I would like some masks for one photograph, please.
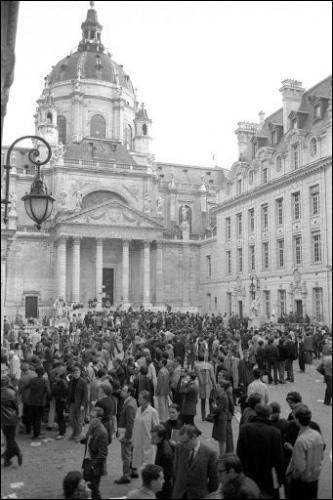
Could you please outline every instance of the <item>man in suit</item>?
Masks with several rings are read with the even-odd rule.
[[[137,409],[137,404],[134,398],[135,391],[135,387],[126,385],[122,388],[121,397],[124,402],[121,410],[118,427],[118,431],[120,432],[119,438],[121,445],[121,453],[123,465],[123,474],[121,478],[115,481],[116,484],[126,484],[130,483],[132,477],[137,477],[137,474],[131,469],[132,451],[132,438],[134,422]]]
[[[284,484],[284,478],[283,455],[282,440],[280,430],[272,426],[269,420],[271,410],[269,406],[264,404],[257,404],[255,408],[257,416],[249,423],[242,425],[240,428],[237,446],[237,454],[241,461],[245,475],[257,483],[263,496],[270,498],[274,493],[274,487],[272,475],[272,469],[275,468],[278,478],[279,484]]]
[[[217,457],[216,453],[206,445],[200,442],[198,438],[200,431],[191,425],[184,425],[179,432],[179,443],[176,447],[174,465],[174,478],[173,499],[197,499],[204,498],[207,494],[216,490],[219,484],[216,465]]]
[[[196,374],[195,372],[191,372],[187,375],[183,374],[180,379],[178,384],[179,386],[179,393],[182,399],[180,404],[181,416],[182,421],[186,424],[194,425],[194,417],[196,414],[196,407],[198,398],[198,394],[199,390],[197,383],[195,382]]]
[[[72,435],[68,438],[73,440],[76,442],[80,442],[82,430],[83,420],[84,411],[87,403],[88,395],[88,390],[86,381],[81,377],[81,369],[79,365],[75,365],[73,373],[73,377],[69,383],[68,397],[69,409],[69,416],[70,424],[72,427]]]

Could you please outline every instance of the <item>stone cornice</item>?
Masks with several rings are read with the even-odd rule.
[[[217,207],[211,209],[211,213],[218,213],[226,208],[230,208],[236,205],[239,205],[251,199],[276,190],[281,187],[299,180],[314,174],[314,173],[329,167],[332,163],[332,157],[325,157],[327,158],[322,158],[311,164],[308,164],[299,169],[293,171],[288,174],[272,180],[266,184],[259,186],[254,189],[225,201],[217,204]]]

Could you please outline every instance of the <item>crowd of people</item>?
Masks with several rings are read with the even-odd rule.
[[[3,344],[1,351],[1,426],[5,438],[4,467],[10,466],[15,456],[20,466],[25,460],[16,438],[17,427],[34,441],[45,437],[44,429],[57,432],[56,439],[69,439],[84,446],[82,470],[69,472],[63,481],[64,498],[100,498],[100,478],[107,474],[106,463],[114,439],[119,439],[121,446],[122,472],[114,483],[130,485],[132,478],[142,477],[142,488],[129,491],[127,498],[257,498],[278,498],[282,487],[288,498],[317,498],[318,484],[325,445],[319,426],[312,419],[311,410],[303,403],[301,394],[292,390],[286,395],[291,412],[287,420],[280,418],[281,409],[278,403],[270,400],[269,385],[294,383],[294,361],[298,358],[299,370],[304,373],[307,364],[318,358],[318,369],[327,384],[323,403],[330,406],[332,394],[332,345],[331,332],[327,327],[299,326],[291,324],[269,325],[256,329],[232,317],[174,312],[153,312],[140,310],[96,312],[92,310],[68,313],[68,326],[56,326],[52,318],[44,318],[43,325],[28,328],[23,324],[14,326],[5,319]],[[211,422],[217,453],[200,436],[199,420]],[[236,406],[241,414],[237,441],[233,435],[232,421]],[[198,401],[201,414],[197,415]]]

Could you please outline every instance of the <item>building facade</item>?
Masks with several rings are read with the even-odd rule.
[[[331,78],[327,78],[308,91],[303,90],[301,83],[294,80],[282,81],[282,108],[265,119],[260,112],[260,124],[240,122],[236,131],[239,148],[239,160],[232,165],[228,180],[219,193],[219,201],[215,212],[217,216],[217,238],[215,252],[218,256],[212,285],[205,284],[207,290],[214,289],[214,294],[223,305],[226,313],[249,314],[252,306],[263,320],[277,319],[282,315],[292,312],[298,317],[303,317],[307,314],[312,320],[331,322],[332,296],[332,137],[332,95]]]
[[[2,230],[12,235],[7,246],[3,311],[9,318],[19,313],[26,317],[40,317],[51,311],[57,299],[86,305],[95,298],[100,308],[104,304],[156,308],[163,308],[168,304],[181,310],[248,315],[254,307],[264,321],[291,311],[331,324],[332,289],[331,284],[331,220],[332,216],[331,181],[331,78],[327,79],[306,92],[297,81],[287,80],[281,85],[283,107],[266,119],[261,112],[258,124],[240,122],[236,131],[239,147],[239,159],[228,170],[216,166],[209,168],[157,162],[152,153],[151,121],[144,105],[139,103],[131,80],[122,66],[116,63],[102,45],[102,27],[92,4],[82,25],[82,37],[77,49],[57,63],[46,78],[35,116],[36,134],[46,139],[52,147],[52,161],[42,168],[45,182],[56,201],[51,217],[38,232],[25,212],[21,198],[29,189],[35,173],[26,148],[16,148],[11,155],[11,206],[8,225]],[[4,165],[7,148],[3,148],[1,160]]]
[[[46,139],[52,149],[52,159],[42,170],[45,182],[56,200],[51,219],[38,232],[26,213],[21,198],[28,192],[35,173],[26,148],[15,149],[11,155],[10,194],[11,206],[7,228],[14,232],[6,263],[5,315],[11,317],[18,312],[26,317],[43,315],[51,309],[55,301],[60,298],[69,303],[86,303],[95,297],[100,307],[103,302],[116,306],[164,307],[169,304],[176,308],[197,310],[200,306],[199,275],[201,240],[213,235],[216,223],[209,216],[210,208],[216,204],[218,189],[224,178],[223,170],[156,162],[151,152],[151,121],[143,104],[139,104],[130,78],[105,50],[102,41],[102,28],[92,4],[82,25],[82,37],[77,50],[57,63],[45,79],[43,92],[37,103],[35,118],[36,135]],[[6,160],[7,147],[2,149],[2,165]],[[41,157],[46,154],[40,146]]]

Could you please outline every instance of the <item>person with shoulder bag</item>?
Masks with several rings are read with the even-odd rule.
[[[99,489],[101,477],[102,475],[106,475],[106,463],[108,451],[108,434],[101,420],[104,414],[104,409],[97,407],[91,411],[90,418],[91,418],[89,428],[85,438],[80,440],[81,444],[85,444],[85,452],[82,467],[84,480],[90,483],[92,494],[92,500],[100,499],[101,495]]]

